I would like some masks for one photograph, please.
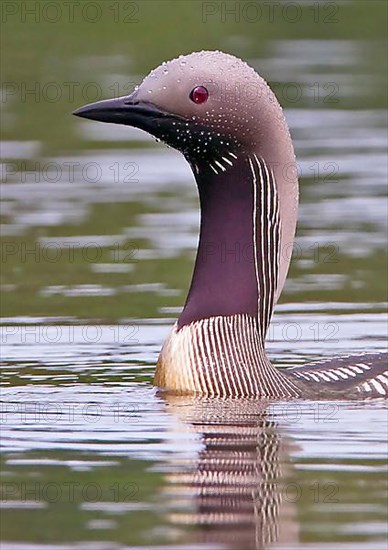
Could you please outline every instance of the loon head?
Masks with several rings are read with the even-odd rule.
[[[225,153],[241,149],[254,151],[268,139],[268,125],[276,124],[276,118],[282,115],[274,95],[263,79],[248,65],[234,56],[217,51],[204,51],[190,54],[164,63],[150,73],[133,93],[128,96],[90,104],[75,111],[74,115],[105,122],[109,122],[133,126],[143,129],[169,145],[179,150],[189,159],[201,159],[221,158]]]
[[[142,129],[184,154],[192,168],[199,186],[209,188],[212,175],[221,176],[235,163],[236,158],[245,158],[253,154],[263,159],[273,172],[279,197],[281,229],[281,260],[276,293],[279,297],[288,270],[296,224],[298,193],[298,184],[294,153],[289,131],[280,106],[275,96],[263,78],[249,65],[232,55],[217,51],[203,51],[192,53],[164,63],[152,71],[131,95],[89,104],[75,111],[75,115],[94,120],[132,126]],[[234,174],[232,185],[238,185],[238,174]]]

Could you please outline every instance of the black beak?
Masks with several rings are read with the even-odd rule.
[[[113,99],[105,100],[89,104],[74,111],[73,114],[80,117],[103,122],[107,122],[132,126],[142,129],[154,134],[156,128],[160,127],[163,122],[167,122],[172,119],[176,119],[177,117],[160,109],[151,102],[137,100],[132,96],[126,96]]]

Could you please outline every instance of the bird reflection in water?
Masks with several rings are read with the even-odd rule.
[[[296,519],[296,503],[285,495],[284,487],[291,475],[291,466],[288,460],[291,445],[281,434],[278,427],[269,413],[268,403],[253,400],[233,399],[212,399],[185,397],[162,394],[169,412],[189,429],[198,434],[202,447],[195,460],[189,462],[173,461],[172,473],[167,474],[168,486],[166,490],[169,499],[175,499],[176,512],[168,514],[170,522],[175,525],[193,526],[192,542],[197,545],[213,544],[217,548],[245,550],[252,549],[265,549],[284,544],[288,548],[298,540],[298,527]]]

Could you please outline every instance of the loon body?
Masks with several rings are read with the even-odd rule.
[[[388,393],[387,353],[369,354],[325,361],[290,369],[276,369],[265,354],[265,340],[274,307],[283,287],[289,266],[297,219],[298,181],[293,144],[281,107],[267,83],[248,65],[234,56],[220,52],[203,51],[180,57],[162,65],[150,73],[131,95],[88,105],[75,111],[76,115],[95,120],[134,126],[147,131],[183,153],[192,168],[198,187],[201,211],[200,239],[192,282],[184,309],[160,353],[155,378],[155,384],[173,391],[214,396],[242,396],[284,398],[340,396],[353,397],[385,397]]]

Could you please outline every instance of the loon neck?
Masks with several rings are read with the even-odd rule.
[[[263,342],[274,307],[278,279],[280,228],[279,205],[274,178],[269,166],[257,156],[240,153],[238,156],[231,154],[215,163],[198,166],[196,177],[199,193],[201,216],[199,243],[192,281],[185,307],[178,321],[178,329],[193,322],[212,317],[246,314],[258,318],[259,333]]]

